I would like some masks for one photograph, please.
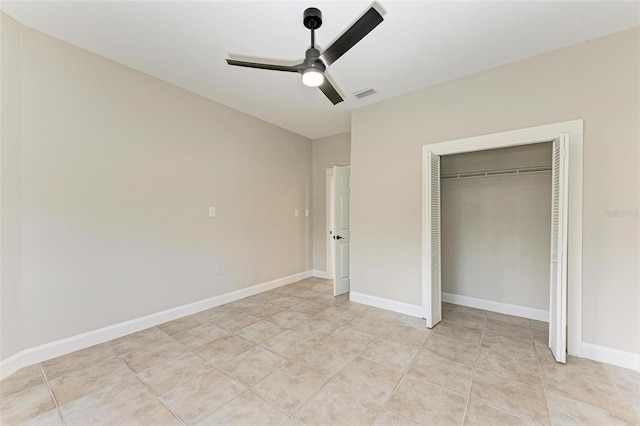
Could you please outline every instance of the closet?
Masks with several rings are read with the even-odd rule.
[[[440,169],[441,273],[442,301],[493,310],[548,322],[550,301],[549,281],[550,267],[552,188],[552,142],[541,143],[441,156]]]

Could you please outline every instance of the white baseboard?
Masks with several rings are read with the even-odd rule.
[[[327,272],[323,271],[316,270],[312,270],[311,272],[313,277],[315,277],[325,279],[329,279],[331,278]]]
[[[170,321],[273,289],[310,277],[312,272],[306,271],[231,292],[184,305],[116,324],[24,350],[0,362],[0,380],[8,376],[23,367],[31,365],[114,339]]]
[[[582,345],[581,357],[617,366],[634,370],[640,372],[640,354],[633,353],[583,342]]]
[[[517,316],[540,321],[549,322],[549,311],[504,303],[447,293],[442,293],[442,301],[448,303],[475,308],[509,315]]]
[[[383,298],[355,292],[350,292],[349,300],[356,303],[359,303],[392,311],[420,318],[422,318],[422,307],[418,305],[414,305],[406,303]]]

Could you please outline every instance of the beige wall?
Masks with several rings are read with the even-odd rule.
[[[0,294],[0,359],[4,360],[20,350],[20,285],[21,281],[20,258],[21,233],[20,218],[20,150],[22,111],[21,105],[20,44],[20,32],[18,23],[4,14],[0,13],[0,130]]]
[[[583,340],[589,343],[640,354],[639,308],[640,293],[638,230],[638,217],[607,217],[606,210],[638,209],[640,191],[639,178],[640,54],[640,30],[635,28],[476,74],[355,110],[352,116],[352,240],[351,287],[353,291],[418,305],[421,301],[421,148],[426,144],[584,118],[583,247]]]
[[[311,141],[307,139],[35,31],[13,25],[11,38],[22,37],[20,68],[22,91],[14,102],[22,102],[20,182],[5,183],[3,162],[3,195],[19,191],[22,200],[21,213],[21,348],[31,347],[311,269],[309,217],[294,217],[293,210],[308,208],[311,188]],[[19,85],[16,77],[6,82],[3,75],[3,88]],[[14,302],[14,293],[6,295],[3,275],[3,301]],[[208,205],[217,207],[217,218],[208,218]],[[16,352],[13,344],[2,356]],[[217,265],[222,263],[222,274],[216,274]]]
[[[350,149],[351,137],[350,132],[318,139],[312,141],[312,195],[313,193],[312,206],[313,240],[313,269],[322,272],[327,272],[326,251],[327,234],[326,233],[326,169],[338,165],[350,165]]]

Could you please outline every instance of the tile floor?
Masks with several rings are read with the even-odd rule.
[[[347,296],[333,297],[328,280],[309,279],[22,369],[0,383],[1,425],[192,425],[272,425],[489,425],[640,424],[640,375],[635,372],[569,356],[567,365],[555,364],[546,346],[547,331],[544,323],[445,304],[443,321],[430,332],[422,320],[349,302]]]

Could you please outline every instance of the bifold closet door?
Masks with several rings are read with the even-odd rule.
[[[429,266],[428,271],[423,272],[427,275],[427,290],[423,296],[423,308],[427,323],[427,327],[432,328],[442,320],[441,295],[441,230],[440,167],[440,156],[429,152],[428,154],[426,176],[427,191],[426,210],[427,217],[426,224],[427,241],[428,247],[426,255],[428,256],[427,263]]]
[[[567,251],[568,229],[568,171],[569,149],[569,133],[563,133],[553,143],[552,180],[552,206],[551,231],[550,297],[549,346],[557,362],[566,363],[567,320]]]

